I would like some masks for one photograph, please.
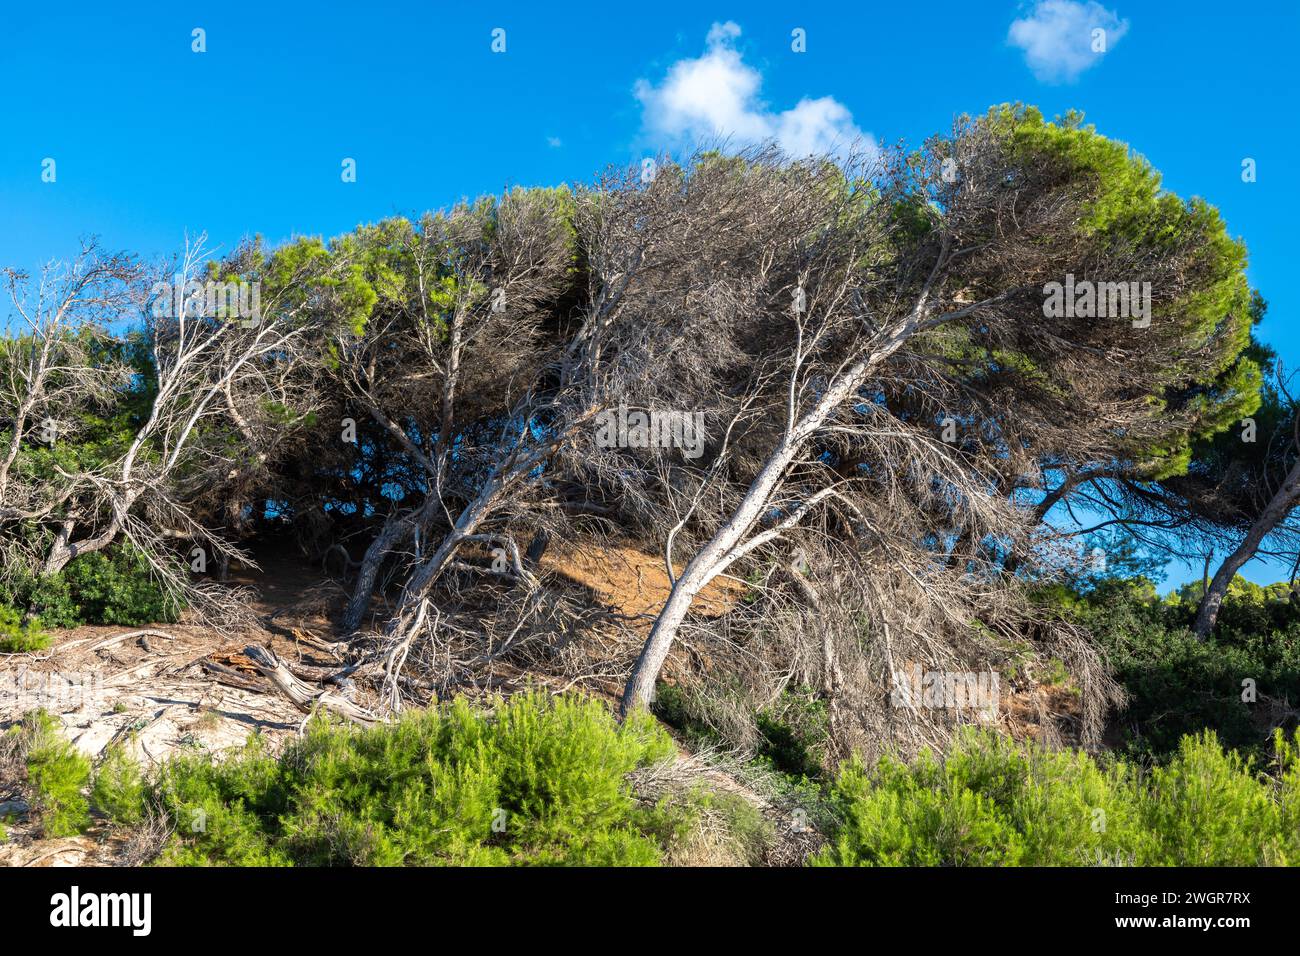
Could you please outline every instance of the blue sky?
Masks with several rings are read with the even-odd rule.
[[[843,142],[848,134],[915,143],[963,113],[1014,100],[1038,105],[1049,116],[1077,107],[1106,135],[1126,141],[1163,172],[1167,188],[1214,202],[1250,250],[1250,279],[1271,303],[1263,336],[1300,367],[1297,295],[1288,269],[1300,195],[1293,172],[1298,143],[1295,53],[1300,17],[1294,2],[1027,2],[927,0],[926,4],[650,3],[485,4],[371,3],[247,3],[21,4],[6,10],[0,44],[0,264],[26,267],[74,253],[80,236],[96,233],[107,246],[157,256],[176,250],[188,232],[206,231],[219,251],[256,232],[275,243],[296,234],[336,234],[389,215],[416,213],[514,184],[547,185],[588,179],[607,164],[626,164],[716,129],[738,140],[770,134],[796,149]],[[356,160],[357,182],[341,181],[343,158]],[[1093,28],[1106,29],[1106,52],[1091,50]],[[1257,182],[1241,181],[1245,158],[1256,160]],[[1253,567],[1248,576],[1273,581],[1282,571]],[[42,182],[42,162],[55,160],[56,182]],[[205,30],[206,53],[192,52],[195,28]],[[504,29],[505,53],[491,50],[496,28]],[[792,50],[794,30],[804,30],[806,52]]]

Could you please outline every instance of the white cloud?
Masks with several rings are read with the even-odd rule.
[[[1012,21],[1007,42],[1024,50],[1026,62],[1039,80],[1045,82],[1072,82],[1083,72],[1096,64],[1128,31],[1129,23],[1094,0],[1084,3],[1073,0],[1038,0],[1027,17]],[[1096,30],[1104,31],[1103,38],[1093,37]]]
[[[832,97],[802,98],[793,108],[776,113],[758,98],[763,76],[745,63],[733,43],[742,30],[735,22],[714,23],[706,38],[706,51],[701,57],[674,62],[658,87],[643,79],[637,82],[634,92],[643,105],[645,126],[650,133],[681,144],[723,136],[736,146],[774,140],[789,154],[800,158],[815,153],[842,154],[859,141],[866,150],[875,150],[875,141],[854,124],[850,110]]]
[[[556,136],[547,136],[547,143],[552,148],[558,148],[562,146],[562,140]]]

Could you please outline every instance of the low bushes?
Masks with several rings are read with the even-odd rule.
[[[830,723],[826,700],[812,688],[796,685],[788,687],[769,705],[756,711],[752,702],[738,686],[708,692],[660,682],[651,712],[677,732],[691,749],[735,749],[751,752],[757,762],[796,781],[804,779],[820,780],[829,764]]]
[[[114,546],[104,551],[81,555],[56,574],[37,577],[17,577],[0,583],[0,641],[4,638],[4,613],[34,612],[43,627],[74,627],[84,624],[101,624],[135,626],[153,623],[171,623],[178,619],[182,607],[159,587],[143,557],[126,546]]]
[[[1130,582],[1115,582],[1065,602],[1069,613],[1088,628],[1108,656],[1117,680],[1128,690],[1130,705],[1115,717],[1121,748],[1133,757],[1163,761],[1178,751],[1182,737],[1212,729],[1223,743],[1265,762],[1269,757],[1274,729],[1290,733],[1296,729],[1294,711],[1284,702],[1300,700],[1300,603],[1280,598],[1274,591],[1241,581],[1229,592],[1213,635],[1203,643],[1191,632],[1198,594],[1161,600],[1152,590]]]
[[[63,735],[58,721],[43,711],[34,711],[26,716],[23,722],[6,732],[20,739],[25,758],[28,790],[33,808],[40,815],[42,834],[48,837],[65,837],[83,832],[90,825],[89,806],[85,793],[91,779],[91,763]]]
[[[158,861],[176,865],[656,865],[706,806],[698,799],[665,799],[649,805],[634,798],[628,775],[676,754],[668,735],[646,714],[619,724],[599,701],[530,691],[498,704],[489,712],[474,711],[465,701],[405,714],[395,723],[362,730],[319,717],[276,758],[257,735],[226,760],[204,753],[175,757],[148,780],[121,744],[112,745],[93,775],[90,761],[59,733],[57,719],[36,710],[8,732],[25,762],[28,792],[45,836],[68,836],[88,828],[91,806],[125,828],[165,819],[173,832]]]
[[[815,864],[865,866],[1122,865],[1235,866],[1300,864],[1300,733],[1290,740],[1277,733],[1274,775],[1260,774],[1249,760],[1222,748],[1212,731],[1183,739],[1169,764],[1145,771],[1122,759],[1102,763],[1078,751],[1050,751],[984,732],[963,735],[944,760],[925,754],[910,765],[886,757],[870,770],[856,763],[845,766],[833,789],[832,800],[840,822],[831,842],[814,860]]]
[[[276,757],[258,735],[224,760],[202,752],[174,758],[147,780],[121,745],[113,745],[96,771],[57,731],[57,721],[37,711],[6,737],[23,742],[30,800],[46,835],[63,837],[86,829],[91,806],[132,832],[156,829],[158,862],[171,865],[590,865],[723,864],[762,865],[777,838],[773,823],[743,794],[714,791],[700,778],[661,765],[675,753],[663,729],[642,713],[619,725],[600,702],[533,691],[478,712],[462,701],[404,715],[393,724],[362,730],[318,717]],[[1275,735],[1273,760],[1266,773],[1207,733],[1184,738],[1169,762],[1148,769],[1130,760],[1022,744],[988,731],[968,730],[942,759],[926,753],[909,764],[886,756],[870,768],[851,761],[832,779],[813,819],[830,840],[810,861],[815,865],[890,866],[1164,865],[1168,866],[1300,865],[1300,736]]]
[[[101,764],[96,768],[91,796],[94,806],[116,823],[127,826],[134,826],[144,819],[146,807],[147,786],[139,765],[130,755],[121,743],[117,742],[109,747]]]
[[[0,605],[0,653],[23,653],[42,650],[48,647],[51,641],[51,635],[42,629],[39,621],[25,618],[23,614],[14,608]]]
[[[268,755],[255,737],[241,753],[218,763],[205,755],[180,758],[168,764],[155,786],[155,797],[176,825],[176,835],[162,856],[163,863],[190,865],[646,865],[659,863],[662,846],[651,834],[673,830],[662,818],[666,808],[641,806],[632,796],[626,775],[637,768],[673,755],[668,737],[649,718],[637,717],[620,726],[599,702],[530,691],[498,705],[490,714],[474,712],[464,701],[405,715],[395,724],[362,731],[319,719],[277,759]]]

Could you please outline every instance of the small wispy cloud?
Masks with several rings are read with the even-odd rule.
[[[1072,82],[1081,74],[1098,63],[1102,58],[1128,31],[1130,23],[1094,0],[1085,3],[1074,0],[1038,0],[1027,16],[1013,21],[1008,34],[1008,42],[1024,51],[1026,62],[1038,80],[1049,83]]]
[[[742,30],[735,22],[713,23],[706,39],[706,52],[700,57],[676,61],[658,86],[644,79],[638,81],[634,91],[643,106],[644,126],[651,134],[679,144],[722,137],[737,145],[774,141],[791,156],[802,157],[814,154],[842,155],[855,145],[870,152],[877,148],[873,138],[856,127],[850,110],[832,97],[802,98],[793,108],[774,112],[758,97],[763,78],[758,70],[745,63],[735,44]]]
[[[560,148],[563,144],[561,139],[556,136],[547,136],[547,145],[552,148]]]

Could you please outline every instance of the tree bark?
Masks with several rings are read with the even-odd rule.
[[[1228,588],[1239,569],[1255,556],[1263,539],[1281,523],[1300,500],[1300,459],[1292,467],[1281,486],[1252,525],[1242,543],[1226,557],[1203,595],[1193,630],[1200,641],[1204,641],[1212,631]]]
[[[917,310],[910,321],[881,347],[857,361],[787,433],[750,486],[736,511],[692,559],[674,584],[626,684],[621,708],[624,715],[637,707],[646,707],[653,699],[656,680],[693,600],[704,586],[744,553],[741,541],[768,509],[771,497],[789,467],[805,444],[839,406],[853,394],[872,368],[899,348],[914,329]]]
[[[74,542],[68,541],[76,524],[71,520],[65,521],[47,555],[39,573],[43,576],[55,574],[61,571],[75,558],[83,554],[102,550],[114,541],[122,525],[120,517],[114,517],[108,528],[103,532],[92,538],[87,538]]]
[[[267,679],[303,713],[311,715],[317,707],[322,707],[356,724],[368,727],[382,722],[381,718],[336,692],[312,686],[298,679],[272,651],[259,645],[248,645],[242,652]]]

